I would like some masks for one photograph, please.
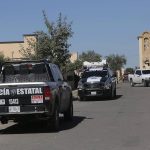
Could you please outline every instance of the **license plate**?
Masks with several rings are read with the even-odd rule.
[[[43,95],[32,95],[31,98],[31,103],[35,104],[36,103],[43,103]]]
[[[9,112],[11,113],[20,112],[20,106],[9,106]]]
[[[96,95],[96,91],[94,91],[90,93],[92,94],[90,95]]]

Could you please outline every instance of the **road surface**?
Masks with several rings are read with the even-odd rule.
[[[72,123],[66,122],[61,117],[61,124],[60,131],[56,133],[49,131],[45,128],[44,122],[39,122],[29,123],[25,125],[20,125],[10,122],[6,125],[0,124],[0,150],[150,150],[150,87],[141,87],[143,86],[130,87],[129,83],[121,83],[117,85],[117,97],[115,100],[97,99],[90,99],[87,101],[74,101],[74,119]]]

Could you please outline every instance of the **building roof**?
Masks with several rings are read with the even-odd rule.
[[[24,43],[24,41],[3,41],[1,42],[0,43],[0,44],[4,44],[15,43]]]

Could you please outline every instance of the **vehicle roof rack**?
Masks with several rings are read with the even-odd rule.
[[[95,70],[93,69],[97,70],[95,69],[107,69],[109,67],[106,61],[106,59],[101,60],[103,61],[95,62],[89,62],[87,61],[83,62],[83,70],[85,71],[89,71],[91,69]]]

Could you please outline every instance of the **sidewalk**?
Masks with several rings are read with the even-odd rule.
[[[74,100],[78,100],[78,90],[76,89],[72,91],[73,99]]]

